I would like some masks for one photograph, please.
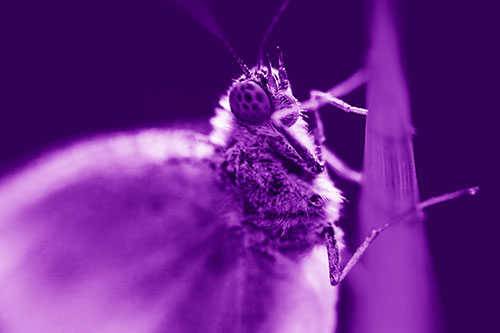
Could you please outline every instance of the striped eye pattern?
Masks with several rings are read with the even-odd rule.
[[[272,112],[272,108],[270,99],[262,87],[257,83],[248,79],[247,81],[239,82],[232,87],[229,95],[229,99],[231,110],[236,117],[241,120],[253,124],[257,124],[269,119]]]

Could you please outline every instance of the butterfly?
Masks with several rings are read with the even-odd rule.
[[[180,129],[150,129],[101,136],[80,142],[44,156],[2,183],[0,193],[2,265],[0,271],[2,286],[0,293],[0,329],[7,332],[59,331],[206,332],[331,331],[335,325],[334,307],[338,290],[331,287],[326,240],[332,249],[341,242],[341,231],[335,226],[342,197],[326,173],[317,148],[322,145],[310,134],[288,84],[281,60],[279,66],[267,65],[245,70],[224,96],[212,122],[214,128],[211,135]],[[340,103],[332,96],[318,94],[311,102],[326,100]],[[281,110],[286,113],[275,122],[271,117]],[[264,115],[266,126],[258,123]],[[305,227],[304,221],[313,221],[312,225]]]

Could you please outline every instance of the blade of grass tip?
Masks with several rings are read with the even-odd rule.
[[[399,56],[397,37],[391,14],[389,1],[372,1],[371,49],[369,54],[368,67],[370,78],[367,89],[367,106],[370,111],[367,117],[363,173],[363,185],[360,202],[360,234],[363,238],[373,227],[382,225],[393,217],[418,205],[419,200],[412,140],[413,128],[411,122],[407,88]],[[435,300],[434,283],[430,269],[430,260],[423,225],[418,223],[400,225],[385,231],[384,241],[375,242],[366,253],[362,263],[364,269],[354,269],[346,282],[351,283],[355,296],[353,316],[350,325],[353,332],[391,333],[396,332],[432,332],[435,325],[433,317]],[[414,215],[412,219],[421,219],[420,215]]]

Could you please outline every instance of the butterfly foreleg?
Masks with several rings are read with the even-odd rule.
[[[355,183],[361,183],[362,179],[362,173],[359,171],[353,169],[345,162],[340,158],[331,150],[328,147],[324,146],[322,148],[324,158],[326,162],[334,171],[338,175],[342,177],[347,180],[351,181]]]
[[[361,181],[361,172],[355,170],[350,167],[332,151],[325,146],[324,145],[326,138],[324,134],[324,128],[318,109],[313,109],[310,113],[309,121],[310,129],[314,138],[314,142],[316,147],[316,153],[320,162],[323,163],[324,161],[340,176],[353,182],[360,183]]]
[[[326,234],[326,243],[328,251],[328,256],[330,264],[330,280],[336,283],[331,285],[336,285],[343,281],[352,269],[359,261],[366,251],[377,237],[384,231],[397,224],[405,221],[414,216],[418,216],[425,208],[444,202],[456,199],[465,196],[475,195],[479,189],[479,187],[471,187],[430,198],[420,203],[406,211],[396,216],[380,227],[372,229],[372,230],[358,247],[352,256],[347,262],[343,268],[340,268],[340,264],[335,266],[336,260],[333,261],[334,269],[332,273],[332,261],[330,257],[331,248],[328,231]],[[332,274],[337,279],[332,280]]]
[[[369,110],[362,108],[353,106],[327,92],[324,92],[316,90],[311,90],[311,99],[317,101],[317,107],[327,104],[332,105],[346,112],[350,113],[354,113],[362,115],[367,115]]]
[[[327,250],[328,259],[329,265],[329,272],[330,284],[333,286],[339,285],[341,273],[340,264],[340,252],[338,247],[337,242],[334,236],[334,231],[331,225],[324,229],[324,233],[325,243]]]
[[[328,90],[327,93],[335,97],[339,98],[349,94],[353,91],[357,89],[367,82],[369,78],[367,70],[365,68],[361,68],[342,82],[337,84],[333,87]]]
[[[359,114],[366,115],[368,110],[358,107],[352,106],[339,98],[344,96],[359,88],[368,81],[368,75],[366,69],[360,69],[348,78],[325,92],[316,90],[312,90],[310,94],[311,96],[308,100],[304,101],[297,105],[277,111],[272,116],[275,121],[287,117],[300,110],[317,110],[326,104],[330,104],[339,108],[345,111]]]
[[[324,165],[320,161],[315,153],[306,147],[288,128],[284,126],[279,123],[274,123],[276,129],[283,135],[290,145],[300,157],[304,164],[304,167],[311,173],[316,175],[322,173],[324,170]]]

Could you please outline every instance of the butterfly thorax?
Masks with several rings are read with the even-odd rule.
[[[293,247],[303,248],[315,244],[319,234],[326,224],[325,201],[320,194],[315,191],[314,184],[317,176],[308,172],[302,159],[284,137],[275,130],[270,123],[265,123],[258,126],[247,126],[236,123],[225,147],[221,147],[218,154],[218,166],[224,186],[230,188],[240,203],[245,219],[244,224],[250,228],[258,229],[265,233],[265,239],[279,241],[279,247],[287,246],[286,243],[294,243]]]

